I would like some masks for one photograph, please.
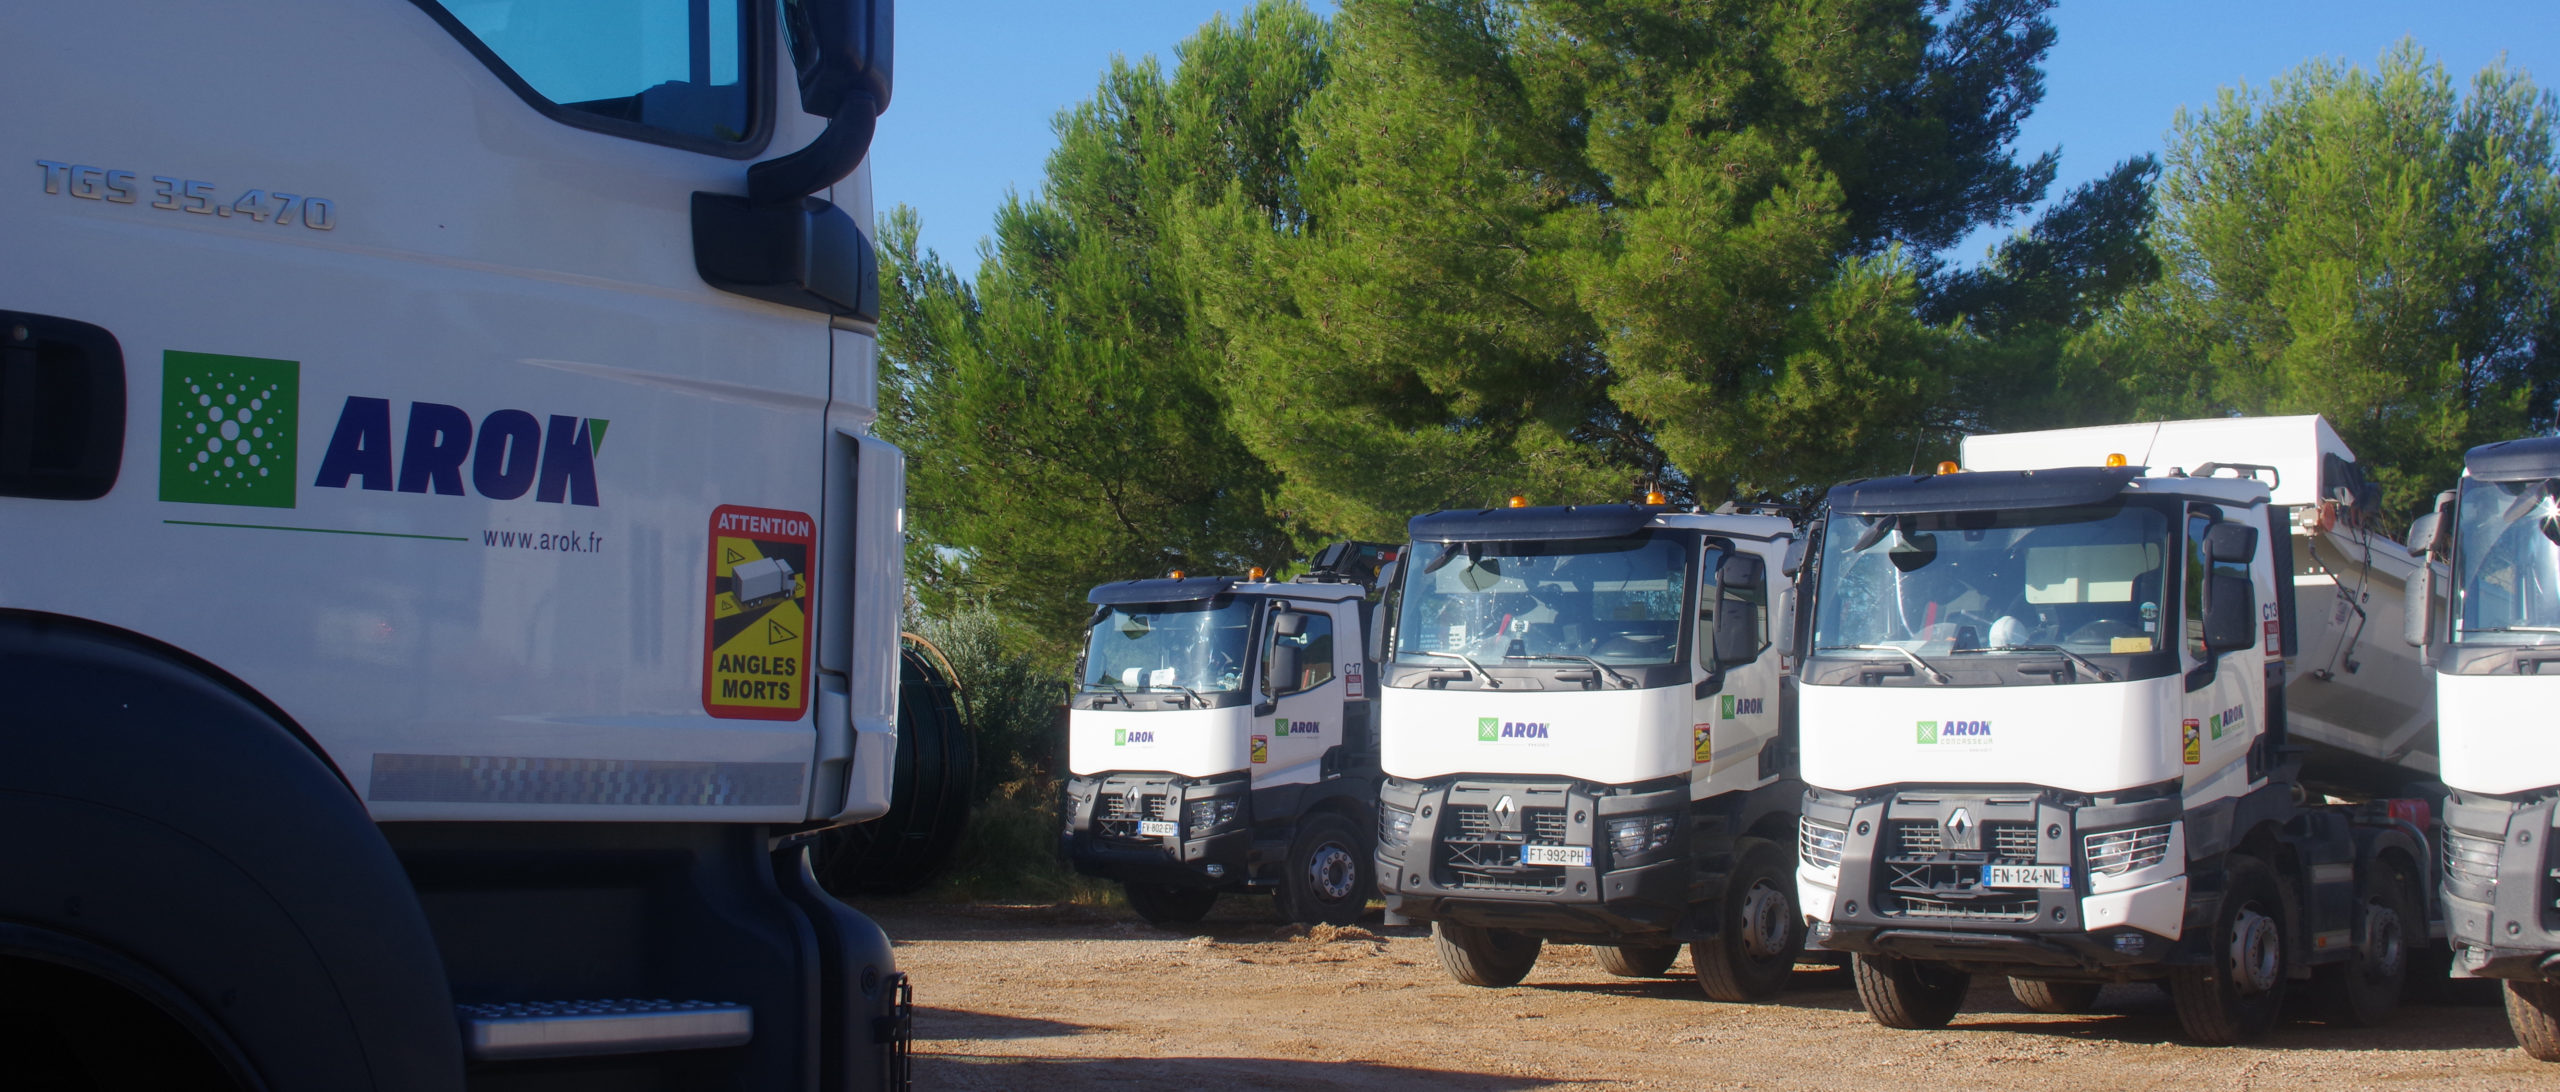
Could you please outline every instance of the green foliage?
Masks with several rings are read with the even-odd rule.
[[[2560,181],[2554,181],[2554,99],[2502,63],[2479,73],[2466,96],[2415,45],[2403,43],[2370,72],[2314,60],[2261,90],[2225,90],[2212,109],[2178,116],[2153,240],[2166,276],[2134,294],[2072,347],[2073,366],[2104,376],[2147,415],[2319,413],[2328,417],[2384,485],[2386,510],[2405,515],[2459,474],[2459,453],[2471,444],[2523,433],[2529,407],[2546,405],[2560,385],[2560,325],[2553,306],[2560,279]]]
[[[957,682],[959,702],[975,736],[979,758],[977,789],[983,796],[998,784],[1054,771],[1058,756],[1060,713],[1070,666],[1023,650],[1027,642],[1009,631],[1004,621],[986,606],[968,606],[944,615],[910,618],[909,627],[947,657]]]
[[[1074,873],[1058,856],[1060,796],[1056,783],[1042,776],[1025,776],[993,786],[989,796],[974,807],[949,864],[921,895],[925,900],[951,902],[1060,903],[1091,907],[1117,906],[1120,900],[1118,885]]]
[[[935,613],[983,602],[1023,626],[1015,635],[1057,659],[1074,646],[1089,586],[1181,568],[1239,572],[1253,563],[1275,568],[1298,552],[1281,515],[1267,506],[1279,478],[1229,431],[1216,349],[1191,323],[1172,241],[1163,232],[1171,195],[1185,189],[1284,203],[1293,181],[1277,166],[1293,154],[1288,120],[1320,64],[1322,24],[1293,6],[1259,8],[1239,24],[1212,22],[1185,49],[1203,59],[1169,85],[1152,61],[1114,63],[1092,99],[1062,114],[1042,193],[1006,202],[974,283],[964,285],[934,253],[917,251],[914,213],[897,209],[882,224],[884,303],[880,337],[889,387],[881,430],[910,454],[911,569],[919,598]]]
[[[2008,152],[2018,122],[2042,93],[2036,63],[2052,40],[2043,0],[1978,0],[1933,21],[1946,5],[1894,0],[1808,5],[1772,0],[1672,6],[1635,0],[1349,0],[1337,18],[1328,78],[1304,111],[1297,216],[1260,216],[1240,189],[1183,213],[1180,246],[1201,316],[1224,335],[1235,433],[1281,476],[1279,497],[1300,520],[1344,535],[1393,536],[1412,512],[1495,501],[1516,489],[1557,501],[1625,497],[1649,477],[1703,497],[1802,486],[1899,459],[1946,382],[1945,335],[1916,318],[1921,284],[1902,248],[1929,250],[2037,200],[2053,171],[2051,156],[2021,165]]]

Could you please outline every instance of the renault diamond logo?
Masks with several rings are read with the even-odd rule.
[[[1946,819],[1947,845],[1950,849],[1974,849],[1976,828],[1967,808],[1959,807]]]
[[[1516,810],[1516,804],[1511,796],[1505,795],[1500,798],[1493,809],[1497,814],[1508,817]]]

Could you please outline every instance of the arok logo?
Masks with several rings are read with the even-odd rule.
[[[318,488],[347,488],[463,496],[467,476],[471,491],[490,500],[515,500],[531,492],[536,502],[598,506],[596,461],[609,421],[552,414],[545,421],[518,409],[496,409],[477,421],[457,406],[413,401],[407,408],[404,428],[395,435],[390,401],[378,398],[348,397],[313,483]]]

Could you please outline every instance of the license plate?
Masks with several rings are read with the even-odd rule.
[[[1527,865],[1570,866],[1588,867],[1591,863],[1591,848],[1586,846],[1529,845],[1523,847],[1522,862]]]
[[[2060,865],[1984,865],[1982,872],[1982,886],[1997,888],[2066,889],[2070,886],[2070,867]]]
[[[1138,831],[1141,836],[1158,837],[1174,837],[1179,835],[1179,826],[1177,821],[1167,820],[1141,820],[1138,825]]]

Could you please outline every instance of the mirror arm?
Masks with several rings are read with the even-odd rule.
[[[763,206],[784,205],[823,189],[850,174],[866,156],[875,131],[879,110],[868,90],[849,90],[839,110],[820,136],[799,150],[777,158],[752,164],[748,170],[748,197],[752,204]]]

